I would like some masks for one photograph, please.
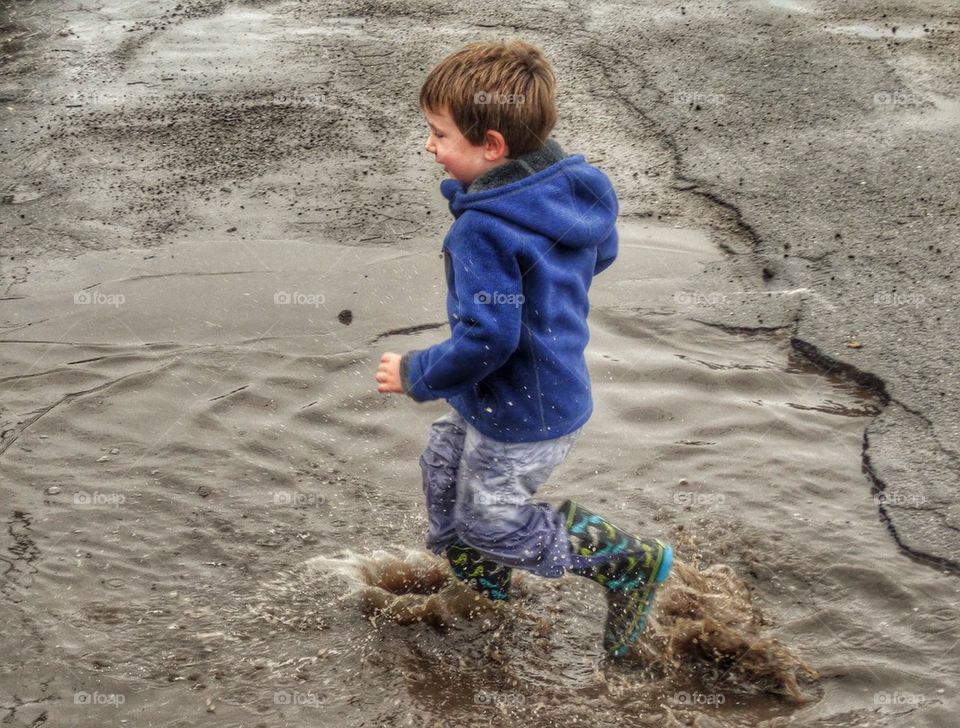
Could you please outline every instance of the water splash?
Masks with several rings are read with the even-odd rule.
[[[764,629],[773,622],[753,604],[749,587],[729,566],[719,564],[703,567],[676,561],[669,579],[660,590],[652,619],[645,637],[635,647],[635,656],[649,665],[660,665],[667,674],[699,677],[703,681],[712,683],[711,688],[729,686],[744,692],[765,692],[779,694],[800,704],[814,699],[804,691],[802,685],[819,677],[818,672],[778,639],[764,635]]]
[[[655,683],[661,688],[696,685],[705,690],[722,690],[745,695],[769,693],[799,704],[814,699],[803,689],[818,679],[818,672],[782,642],[765,634],[773,622],[753,603],[749,587],[730,567],[722,564],[704,566],[676,560],[668,581],[661,587],[645,634],[627,659],[615,664],[636,666],[642,670],[644,691]],[[320,558],[309,561],[310,566],[346,579],[361,611],[377,625],[379,620],[405,625],[423,623],[442,631],[468,621],[488,626],[524,627],[522,631],[545,637],[550,631],[563,630],[563,614],[548,615],[538,606],[538,591],[551,590],[551,580],[525,579],[524,573],[516,573],[512,601],[493,603],[452,577],[445,561],[423,552],[409,552],[401,556],[380,551],[366,556],[351,554],[340,559]],[[606,675],[607,688],[622,694],[638,684],[637,675],[615,669]]]

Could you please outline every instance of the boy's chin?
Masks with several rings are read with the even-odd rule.
[[[476,179],[465,179],[462,177],[458,176],[451,171],[445,167],[442,167],[443,171],[446,177],[447,178],[455,180],[462,184],[463,186],[467,187]]]

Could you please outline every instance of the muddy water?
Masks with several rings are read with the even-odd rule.
[[[590,319],[595,412],[583,438],[541,493],[551,503],[572,496],[634,531],[671,538],[682,561],[661,594],[647,638],[632,658],[614,666],[601,660],[602,595],[586,580],[517,578],[517,600],[504,609],[480,609],[420,547],[425,524],[417,461],[430,422],[447,407],[377,394],[373,375],[380,352],[426,346],[444,336],[442,262],[429,244],[418,240],[413,252],[279,241],[183,243],[156,251],[96,253],[51,266],[6,292],[2,347],[2,485],[0,686],[5,724],[101,725],[567,725],[875,725],[949,726],[957,706],[957,580],[901,556],[877,515],[877,503],[859,466],[862,430],[879,405],[869,392],[815,369],[792,352],[787,332],[729,332],[695,322],[700,309],[717,304],[717,294],[696,289],[695,275],[715,254],[708,238],[692,231],[624,222],[621,259],[595,282]]]

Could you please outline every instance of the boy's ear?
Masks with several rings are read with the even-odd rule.
[[[509,148],[502,134],[495,130],[487,130],[484,140],[484,157],[486,161],[494,162],[509,157]]]

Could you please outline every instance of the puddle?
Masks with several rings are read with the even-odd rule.
[[[326,85],[335,68],[338,49],[344,38],[363,39],[363,26],[354,18],[331,18],[327,24],[304,26],[289,14],[297,10],[283,5],[271,6],[271,10],[239,4],[227,4],[219,14],[203,14],[156,28],[138,27],[136,34],[123,35],[114,55],[104,61],[118,72],[94,78],[79,86],[69,100],[94,109],[123,109],[129,113],[146,106],[157,106],[156,115],[161,117],[160,106],[172,103],[176,112],[190,109],[190,100],[212,95],[236,94],[234,101],[287,105],[292,94],[308,95],[301,105],[323,106]],[[70,29],[79,47],[88,51],[117,44],[106,40],[121,31],[123,8],[110,8],[101,16],[72,14]],[[310,54],[313,75],[309,83],[290,83],[275,76],[274,64],[282,66],[288,53],[300,56]]]
[[[633,530],[671,539],[682,563],[655,609],[649,637],[631,661],[614,666],[601,661],[602,595],[594,584],[570,575],[558,581],[519,576],[517,600],[495,618],[443,603],[438,620],[424,603],[446,588],[444,566],[422,553],[424,518],[418,461],[429,425],[446,407],[377,394],[373,377],[381,351],[426,347],[444,337],[442,263],[428,241],[411,241],[411,251],[284,241],[183,243],[151,251],[96,253],[48,266],[9,288],[3,309],[0,450],[5,527],[0,535],[3,568],[1,647],[10,669],[0,676],[2,702],[40,701],[50,724],[102,725],[149,714],[156,725],[391,724],[590,724],[776,726],[784,721],[893,720],[901,708],[889,695],[921,696],[934,711],[958,679],[936,656],[959,638],[955,581],[903,558],[884,527],[860,465],[861,431],[878,404],[866,390],[817,370],[791,350],[788,333],[733,334],[685,318],[692,275],[717,254],[706,234],[660,226],[624,224],[620,260],[593,283],[588,355],[596,409],[581,441],[540,494],[552,504],[574,497]],[[38,711],[24,704],[7,710],[23,721]],[[804,664],[824,675],[811,681]]]

